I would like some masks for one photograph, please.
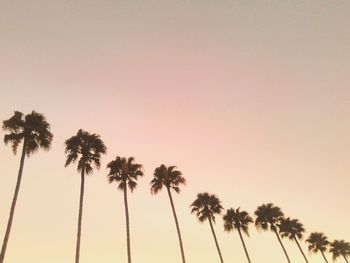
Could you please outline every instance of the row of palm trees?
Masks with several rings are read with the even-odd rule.
[[[25,156],[29,157],[39,149],[49,150],[53,137],[50,131],[50,126],[44,115],[34,111],[26,115],[20,112],[16,111],[12,117],[7,120],[3,121],[3,130],[9,133],[4,136],[5,144],[11,143],[13,152],[16,153],[20,143],[23,143],[18,176],[0,256],[0,263],[3,263],[10,234],[24,166]],[[81,179],[75,259],[75,263],[79,263],[80,251],[81,233],[84,199],[85,175],[90,174],[101,166],[100,162],[102,155],[106,154],[106,147],[99,135],[80,130],[75,135],[65,141],[66,166],[76,163]],[[291,262],[280,237],[295,241],[306,262],[308,261],[299,243],[305,231],[302,224],[296,219],[285,218],[280,208],[270,203],[259,206],[255,212],[255,225],[257,229],[274,231],[288,262]],[[133,157],[117,157],[107,164],[109,183],[117,183],[118,189],[123,190],[126,222],[127,250],[128,263],[131,263],[130,230],[128,204],[128,189],[132,192],[136,188],[138,178],[144,175],[142,165],[135,162]],[[181,172],[174,166],[167,167],[163,164],[155,169],[153,178],[151,182],[151,193],[156,194],[164,188],[167,191],[175,222],[181,254],[182,262],[186,262],[181,233],[172,195],[172,190],[179,194],[181,186],[187,183]],[[214,228],[216,215],[221,215],[224,209],[218,197],[207,193],[199,193],[194,201],[190,206],[191,212],[195,213],[200,223],[208,220],[221,263],[224,262]],[[324,233],[311,233],[306,241],[309,245],[309,250],[313,252],[320,252],[327,263],[328,262],[324,253],[329,249],[335,259],[342,256],[347,263],[350,255],[350,243],[340,240],[330,243]],[[254,221],[245,210],[229,208],[223,216],[224,230],[228,232],[236,230],[239,234],[248,262],[252,263],[244,241],[242,232],[249,236],[248,227]]]

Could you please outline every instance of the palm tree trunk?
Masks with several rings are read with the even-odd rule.
[[[17,200],[21,182],[23,169],[24,165],[25,155],[26,144],[26,140],[24,140],[23,145],[21,157],[20,161],[20,165],[18,175],[14,194],[11,206],[10,213],[4,238],[1,251],[0,258],[0,263],[3,263],[5,256],[7,245],[9,238],[12,224],[16,205]]]
[[[308,261],[305,254],[304,253],[296,237],[294,237],[295,242],[296,242],[298,247],[304,258],[306,263],[308,263]]]
[[[274,229],[273,229],[281,246],[283,250],[288,262],[291,263],[291,262],[288,255],[286,250],[282,242],[276,229],[275,230],[275,226]]]
[[[183,246],[181,235],[181,234],[177,217],[176,213],[175,208],[172,197],[169,187],[167,187],[167,190],[171,205],[173,214],[175,221],[177,231],[180,247],[182,258],[182,262],[185,263],[186,263],[185,258]]]
[[[328,261],[323,252],[322,250],[321,253],[326,263],[328,263]]]
[[[221,262],[222,263],[224,263],[223,259],[219,246],[215,233],[212,222],[210,216],[209,218],[209,222],[211,229],[215,242],[217,248],[217,252],[218,251]]]
[[[249,263],[251,263],[251,261],[246,247],[242,234],[240,229],[238,227],[238,232],[243,246],[244,248],[245,253],[247,257]]]
[[[81,233],[82,217],[83,207],[84,191],[85,177],[84,173],[85,169],[84,166],[81,172],[81,181],[80,196],[79,209],[78,224],[77,237],[76,248],[75,263],[79,263],[80,253],[80,247]]]
[[[130,239],[130,234],[129,217],[128,207],[127,194],[127,184],[128,183],[124,182],[124,201],[125,209],[126,223],[127,241],[127,249],[128,263],[131,263],[131,256]]]
[[[345,255],[343,255],[344,258],[347,263],[349,263]]]

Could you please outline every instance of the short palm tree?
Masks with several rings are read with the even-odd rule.
[[[290,263],[290,260],[286,250],[281,240],[277,230],[278,230],[278,226],[280,222],[284,215],[280,208],[275,206],[271,203],[267,203],[269,204],[264,204],[258,207],[255,213],[256,216],[255,225],[259,231],[261,229],[265,231],[270,230],[274,232],[283,250],[288,262]]]
[[[10,119],[3,121],[3,130],[9,132],[9,133],[4,136],[4,140],[5,144],[11,143],[14,154],[16,154],[19,144],[23,141],[19,170],[14,195],[12,201],[9,217],[1,251],[0,258],[0,263],[3,263],[9,238],[11,230],[17,200],[21,182],[25,158],[36,152],[39,148],[43,148],[45,150],[49,150],[50,148],[53,136],[50,130],[50,125],[46,120],[45,116],[34,111],[31,113],[26,115],[16,110],[14,114]]]
[[[80,196],[79,207],[78,224],[77,237],[75,259],[75,263],[79,263],[80,253],[81,227],[82,222],[83,204],[84,195],[85,179],[85,174],[91,174],[94,168],[99,169],[101,165],[100,161],[101,155],[106,153],[106,147],[98,134],[91,134],[88,132],[80,129],[75,136],[73,136],[65,141],[65,153],[67,156],[65,167],[69,165],[78,161],[77,169],[81,176]]]
[[[182,262],[185,263],[185,256],[183,246],[180,229],[177,217],[173,200],[171,190],[173,190],[177,193],[181,192],[180,191],[180,185],[185,185],[186,181],[181,172],[176,170],[176,166],[170,166],[168,167],[163,164],[156,168],[154,172],[154,177],[151,182],[151,193],[156,194],[164,187],[166,188],[170,202],[174,218],[178,236],[181,253],[182,258]]]
[[[305,231],[304,227],[303,226],[298,220],[299,219],[292,219],[288,218],[283,218],[280,223],[279,226],[279,231],[283,239],[284,238],[288,238],[291,240],[295,241],[306,262],[307,263],[308,263],[308,261],[297,239],[301,240]]]
[[[240,208],[235,209],[231,208],[232,209],[228,209],[226,213],[223,217],[224,223],[224,227],[225,231],[230,232],[234,229],[238,231],[241,240],[247,259],[249,263],[251,263],[251,262],[244,240],[242,234],[242,232],[249,236],[249,234],[248,230],[249,224],[254,222],[253,220],[246,211],[240,211]]]
[[[191,213],[196,213],[197,217],[200,222],[205,222],[203,221],[208,220],[210,225],[211,230],[213,235],[216,246],[221,262],[222,263],[224,262],[223,259],[217,239],[213,226],[213,221],[215,224],[215,215],[217,214],[221,214],[223,207],[221,206],[221,202],[217,196],[206,192],[204,193],[200,193],[198,194],[196,200],[189,206],[192,207]]]
[[[131,258],[130,235],[130,229],[129,216],[127,194],[128,187],[132,193],[135,188],[136,188],[137,184],[138,177],[143,176],[142,165],[135,163],[133,157],[126,158],[117,156],[116,159],[107,164],[107,168],[109,168],[109,173],[108,175],[109,183],[115,182],[118,184],[118,188],[124,192],[124,200],[126,221],[127,243],[127,249],[128,263],[131,263]]]
[[[307,240],[306,238],[306,242],[309,244],[308,248],[310,252],[316,253],[320,251],[326,263],[328,263],[328,261],[326,257],[325,256],[324,252],[326,252],[328,248],[329,242],[326,235],[322,233],[318,232],[313,232],[313,234],[312,232]]]
[[[348,258],[350,255],[350,243],[343,240],[335,240],[331,243],[330,244],[330,248],[329,253],[330,251],[333,255],[333,260],[336,260],[338,257],[343,256],[344,260],[348,263],[349,263]]]

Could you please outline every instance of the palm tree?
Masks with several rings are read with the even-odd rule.
[[[81,228],[82,220],[83,205],[84,193],[85,177],[85,173],[88,175],[92,173],[94,168],[99,169],[101,165],[100,161],[101,155],[106,153],[106,147],[98,134],[91,134],[87,132],[80,129],[75,136],[73,136],[65,141],[65,153],[67,156],[65,167],[69,165],[78,161],[77,169],[81,176],[80,196],[79,207],[78,223],[77,238],[76,246],[75,263],[79,263],[80,253]]]
[[[21,155],[20,164],[15,190],[12,202],[8,221],[0,256],[0,263],[3,263],[9,238],[19,191],[21,182],[25,158],[26,154],[28,158],[29,156],[37,151],[41,148],[48,151],[50,148],[53,136],[50,130],[50,125],[46,120],[45,116],[34,111],[26,116],[22,113],[16,110],[14,114],[10,119],[3,121],[3,130],[10,132],[4,136],[4,140],[5,144],[11,143],[14,154],[16,154],[19,144],[23,141],[22,151]]]
[[[229,232],[235,229],[238,231],[241,240],[247,259],[249,263],[251,263],[251,261],[242,235],[242,231],[249,237],[248,227],[250,223],[253,223],[253,220],[246,211],[240,211],[240,208],[235,209],[231,208],[232,209],[228,209],[226,213],[223,217],[224,223],[224,227],[225,231]]]
[[[303,232],[304,234],[305,230],[303,226],[298,220],[299,219],[292,219],[288,218],[283,218],[280,223],[279,226],[279,231],[283,239],[284,238],[289,238],[290,240],[294,240],[296,243],[306,262],[307,263],[308,263],[308,261],[298,241],[298,238],[300,241],[303,237]]]
[[[288,262],[290,263],[290,260],[286,250],[282,242],[278,233],[277,228],[280,222],[284,215],[280,208],[275,206],[271,203],[267,203],[269,204],[264,204],[258,207],[255,213],[256,216],[255,225],[259,231],[261,229],[266,231],[269,230],[273,231],[275,233],[278,240],[283,250]]]
[[[347,263],[349,263],[348,259],[347,259],[350,255],[350,243],[343,240],[335,240],[331,243],[330,244],[330,250],[329,250],[333,255],[333,260],[336,260],[339,256],[343,256],[343,257]]]
[[[211,230],[213,235],[216,246],[221,262],[222,263],[224,262],[223,259],[219,246],[213,226],[213,221],[215,224],[215,214],[221,214],[223,207],[221,206],[221,202],[216,195],[212,195],[206,192],[205,193],[201,193],[197,194],[196,200],[189,206],[192,207],[191,213],[196,213],[197,217],[200,222],[205,222],[203,221],[208,220],[210,225]]]
[[[178,236],[182,258],[182,262],[185,263],[185,256],[183,246],[180,229],[177,217],[173,200],[171,190],[173,190],[177,193],[181,192],[180,191],[180,185],[185,185],[186,181],[181,172],[176,170],[176,166],[170,166],[168,167],[163,164],[156,168],[154,172],[154,177],[151,182],[151,194],[157,194],[164,186],[166,187],[171,206],[174,218]]]
[[[327,241],[327,237],[325,234],[318,232],[313,232],[313,234],[312,232],[307,240],[306,238],[306,242],[309,243],[308,250],[316,254],[319,250],[320,251],[326,263],[328,263],[328,261],[324,254],[325,251],[326,253],[329,243],[328,239]]]
[[[124,192],[124,200],[126,221],[127,243],[127,249],[128,263],[131,263],[131,259],[130,236],[130,231],[129,216],[127,194],[127,188],[129,188],[131,192],[136,188],[137,184],[138,177],[143,176],[142,165],[135,163],[133,157],[126,158],[117,156],[116,159],[107,164],[107,168],[109,168],[109,173],[108,175],[109,183],[115,182],[118,183],[118,188]]]

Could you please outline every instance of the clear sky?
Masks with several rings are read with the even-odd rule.
[[[126,262],[126,245],[123,194],[107,182],[105,165],[117,155],[134,157],[144,165],[145,174],[129,201],[130,208],[133,262],[177,263],[181,260],[174,222],[166,192],[151,197],[149,187],[154,168],[162,164],[177,165],[189,182],[180,195],[174,195],[188,262],[219,262],[208,223],[200,224],[188,208],[198,192],[207,191],[218,195],[225,208],[240,207],[252,214],[259,204],[271,202],[281,207],[287,216],[299,219],[308,231],[322,231],[331,239],[343,239],[350,241],[350,191],[350,1],[262,1],[157,0],[73,1],[14,1],[0,0],[0,120],[8,119],[17,110],[27,113],[34,110],[45,114],[52,127],[54,138],[51,152],[41,151],[26,160],[23,179],[5,263],[57,263],[74,262],[80,179],[75,167],[65,168],[64,142],[80,128],[100,134],[108,149],[108,154],[102,158],[102,168],[87,179],[83,223],[81,262],[88,263]],[[14,156],[10,148],[0,144],[0,236],[2,241],[18,170],[19,155]],[[286,261],[274,233],[259,233],[251,226],[251,237],[245,240],[253,262],[280,263]],[[223,233],[222,221],[219,217],[215,226],[225,262],[247,262],[237,234]],[[286,247],[294,263],[304,262],[294,243],[284,240]],[[323,263],[320,255],[310,255],[310,262]]]

